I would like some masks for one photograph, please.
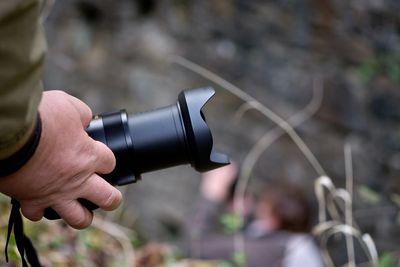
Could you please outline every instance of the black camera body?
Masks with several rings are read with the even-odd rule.
[[[127,114],[124,110],[116,112],[102,114],[94,117],[86,131],[93,139],[103,142],[112,150],[116,158],[116,168],[109,174],[101,176],[111,184],[118,186],[124,185],[138,181],[143,173],[189,163],[196,170],[202,172],[211,170],[229,164],[229,160],[226,155],[213,151],[213,142],[212,135],[201,109],[216,92],[210,87],[186,90],[180,93],[176,104],[154,110],[132,115]],[[59,219],[58,213],[48,207],[45,211],[45,217],[49,219]],[[97,208],[94,204],[84,199],[78,200],[90,210]]]

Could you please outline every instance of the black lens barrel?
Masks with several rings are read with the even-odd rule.
[[[107,175],[102,175],[109,183],[117,185],[122,185],[134,182],[136,182],[137,176],[133,173],[134,169],[129,167],[130,163],[129,158],[133,153],[133,145],[127,124],[128,114],[123,110],[117,112],[107,113],[94,117],[86,131],[92,138],[105,144],[112,150],[116,158],[116,166],[112,173]]]
[[[117,162],[116,167],[112,173],[103,177],[114,185],[123,185],[137,181],[142,173],[153,171],[183,164],[191,164],[197,171],[205,171],[229,164],[228,156],[212,151],[213,142],[211,133],[201,109],[215,93],[211,87],[182,91],[178,97],[178,102],[174,105],[132,115],[128,115],[124,110],[118,112],[102,114],[94,118],[87,130],[88,134],[94,139],[103,142],[114,152]]]
[[[134,140],[134,154],[132,158],[132,162],[136,169],[143,173],[160,169],[187,163],[189,155],[188,147],[185,138],[184,130],[178,109],[176,105],[158,109],[148,112],[137,114],[129,118],[128,123],[132,140]]]

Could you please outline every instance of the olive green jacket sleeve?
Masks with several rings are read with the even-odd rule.
[[[41,97],[42,92],[41,79],[44,62],[46,46],[44,35],[40,20],[40,15],[42,4],[40,0],[1,0],[0,3],[0,159],[9,156],[16,151],[26,142],[35,123],[37,114],[37,110]]]

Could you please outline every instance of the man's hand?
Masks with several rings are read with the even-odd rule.
[[[109,173],[115,168],[115,158],[112,152],[106,145],[90,138],[85,131],[92,118],[92,113],[89,107],[79,100],[61,91],[50,91],[44,92],[39,108],[42,121],[42,135],[38,146],[32,158],[22,168],[12,175],[0,178],[0,191],[14,198],[20,202],[23,215],[32,221],[38,221],[43,217],[44,209],[51,206],[68,224],[77,229],[84,228],[90,225],[94,215],[76,200],[80,198],[87,199],[105,210],[112,210],[118,207],[122,199],[120,192],[97,174],[104,174]]]
[[[221,202],[225,201],[227,197],[229,192],[229,188],[235,180],[237,176],[238,170],[237,166],[233,162],[231,164],[208,172],[204,174],[201,186],[201,191],[204,197],[212,201]]]

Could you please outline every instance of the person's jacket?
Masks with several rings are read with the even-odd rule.
[[[299,266],[316,267],[323,267],[324,265],[318,249],[311,236],[304,234],[297,234],[284,231],[271,231],[273,232],[260,231],[251,223],[246,226],[240,234],[241,240],[234,236],[220,233],[217,228],[219,218],[223,209],[222,204],[213,202],[203,197],[201,197],[197,203],[194,216],[187,221],[186,229],[187,239],[185,243],[188,256],[192,258],[212,260],[226,260],[234,263],[238,258],[245,261],[244,264],[239,262],[238,266],[257,267],[295,267]],[[242,242],[243,246],[240,251],[240,245],[235,247],[234,245]]]
[[[46,43],[40,19],[42,7],[42,1],[38,0],[5,0],[0,2],[0,158],[6,158],[16,151],[27,141],[36,122],[37,114],[37,110],[41,97],[42,91],[41,78],[45,57]]]

